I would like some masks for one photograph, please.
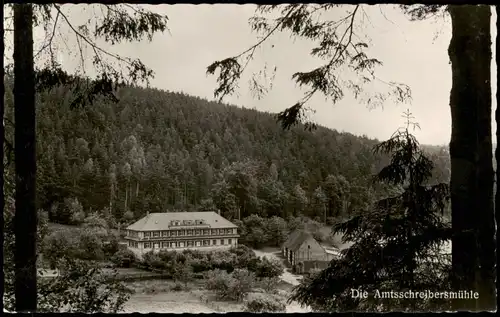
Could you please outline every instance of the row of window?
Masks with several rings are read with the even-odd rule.
[[[217,244],[217,239],[211,240],[186,241],[166,242],[144,242],[144,249],[157,248],[176,248],[195,247],[208,246],[225,245],[225,239],[220,239],[220,244]],[[228,239],[228,245],[232,245],[232,239]],[[135,245],[131,245],[129,241],[129,246],[133,247],[137,247],[137,243],[135,241]]]
[[[138,248],[138,242],[132,241],[128,241],[128,246],[131,247]]]
[[[194,229],[174,230],[158,231],[148,232],[144,232],[144,237],[167,237],[186,236],[213,235],[217,235],[236,234],[236,229],[229,229]]]

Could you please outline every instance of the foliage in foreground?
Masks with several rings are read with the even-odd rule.
[[[390,164],[381,170],[376,179],[392,185],[397,191],[397,195],[380,200],[367,212],[362,213],[333,227],[334,232],[342,233],[344,239],[355,242],[350,248],[343,251],[340,259],[332,261],[329,267],[296,287],[290,299],[311,306],[314,310],[329,311],[341,311],[350,310],[377,311],[433,309],[447,309],[449,303],[441,301],[406,299],[382,299],[372,296],[367,299],[352,298],[351,289],[359,289],[374,294],[374,290],[385,291],[416,291],[449,289],[450,257],[442,252],[441,247],[445,241],[451,239],[451,230],[449,224],[443,222],[441,215],[446,207],[446,203],[449,197],[447,184],[428,184],[433,164],[422,152],[417,141],[409,132],[408,126],[393,135],[389,140],[379,144],[375,149],[393,155]],[[407,113],[409,126],[411,116]]]
[[[236,269],[230,274],[222,270],[217,269],[207,272],[205,277],[206,281],[206,289],[215,291],[217,298],[221,299],[238,301],[242,301],[246,295],[250,292],[255,284],[255,275],[251,272],[245,269]]]
[[[286,306],[284,302],[273,296],[269,296],[269,294],[259,294],[259,296],[255,298],[249,299],[246,301],[244,310],[245,312],[260,313],[264,313],[269,312],[273,313],[284,312],[286,311]]]
[[[49,236],[53,243],[49,243],[50,249],[44,249],[48,246],[43,242],[48,234],[47,223],[47,217],[45,212],[39,211],[37,236],[39,251],[43,251],[48,256],[52,266],[60,271],[61,275],[53,278],[40,277],[38,283],[38,312],[81,312],[85,313],[102,312],[117,312],[121,310],[129,295],[123,284],[115,280],[116,275],[107,274],[95,265],[88,262],[75,259],[67,256],[67,248],[73,246],[71,241],[57,233]],[[4,222],[4,246],[3,258],[4,280],[3,284],[4,288],[3,297],[4,308],[9,311],[15,311],[14,282],[14,263],[13,259],[15,247],[13,231],[13,218],[15,210],[13,195],[13,184],[11,174],[5,173],[5,188],[6,204],[3,212]]]
[[[112,275],[107,274],[101,269],[85,261],[65,259],[60,267],[61,275],[53,279],[44,279],[39,285],[39,295],[38,312],[58,312],[115,313],[121,311],[124,305],[130,296],[129,292],[123,283],[118,281],[116,272]]]

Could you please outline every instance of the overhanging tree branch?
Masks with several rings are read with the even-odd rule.
[[[411,100],[411,92],[408,86],[393,82],[388,83],[375,77],[374,71],[375,67],[382,64],[378,59],[368,57],[364,51],[369,46],[364,42],[353,43],[355,35],[354,28],[359,10],[363,11],[362,5],[356,5],[345,17],[332,21],[320,21],[316,15],[338,6],[333,4],[318,5],[312,4],[294,4],[292,5],[266,5],[258,6],[257,10],[258,14],[249,20],[253,31],[264,32],[264,36],[258,42],[239,54],[213,63],[207,67],[207,73],[212,75],[219,71],[217,79],[218,85],[214,92],[214,96],[220,101],[228,95],[233,94],[238,86],[238,82],[253,56],[257,47],[261,46],[277,31],[289,31],[293,36],[315,41],[319,44],[311,51],[310,55],[327,61],[325,64],[309,72],[297,72],[292,75],[292,79],[300,86],[305,86],[310,88],[296,104],[278,114],[278,120],[286,130],[298,122],[306,123],[306,127],[310,128],[316,126],[307,120],[306,114],[311,110],[303,107],[318,91],[335,103],[343,98],[345,89],[350,90],[357,99],[365,89],[365,85],[370,83],[375,79],[391,89],[386,93],[376,93],[366,98],[366,104],[371,105],[378,105],[382,103],[389,97],[395,96],[396,102],[406,102]],[[274,19],[275,23],[272,25],[261,15],[280,10],[280,17]],[[359,83],[343,78],[347,76],[343,69],[346,65],[353,74],[359,78]],[[254,79],[250,81],[253,87],[258,89],[260,94],[267,90],[256,84]],[[238,60],[248,53],[243,68]],[[346,25],[345,29],[339,30],[342,25]]]

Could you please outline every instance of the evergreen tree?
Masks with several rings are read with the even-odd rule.
[[[328,268],[303,283],[296,288],[291,299],[309,305],[317,310],[335,311],[342,310],[367,310],[378,311],[428,309],[432,307],[449,308],[449,303],[442,301],[407,299],[385,299],[371,296],[367,299],[352,297],[352,289],[368,292],[373,295],[377,292],[393,291],[398,292],[448,289],[449,283],[450,257],[442,253],[442,244],[451,238],[451,229],[449,223],[445,223],[440,216],[444,211],[449,195],[448,185],[444,183],[429,185],[429,180],[432,174],[433,164],[424,154],[416,139],[409,131],[409,127],[412,123],[410,114],[406,112],[407,126],[399,130],[389,139],[376,146],[375,151],[391,154],[391,162],[377,174],[376,180],[394,185],[399,188],[397,195],[386,197],[376,202],[370,210],[361,212],[350,219],[334,226],[333,232],[343,234],[343,240],[355,242],[351,247],[343,251],[341,258],[333,260]]]

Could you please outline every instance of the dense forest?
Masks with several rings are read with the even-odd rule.
[[[144,215],[146,211],[156,212],[209,209],[218,209],[229,219],[244,218],[254,213],[264,217],[277,216],[283,217],[303,215],[325,222],[365,208],[390,189],[372,181],[372,176],[388,163],[389,159],[373,152],[373,148],[379,141],[321,127],[309,132],[300,125],[283,131],[273,114],[223,104],[180,93],[134,87],[123,87],[117,93],[117,102],[102,99],[87,107],[71,108],[72,94],[70,88],[60,87],[37,95],[37,208],[48,211],[51,222],[79,224],[90,212],[97,211],[118,223],[127,223]],[[428,146],[424,147],[436,165],[432,181],[436,183],[449,182],[449,154],[445,147]],[[6,119],[13,124],[13,98],[11,89],[6,89]],[[7,125],[7,140],[13,141],[13,128]],[[400,124],[394,123],[395,131]]]

